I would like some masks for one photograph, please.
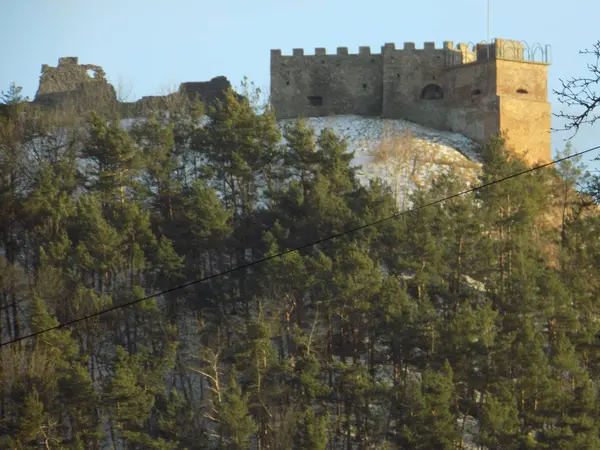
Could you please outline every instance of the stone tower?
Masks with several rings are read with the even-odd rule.
[[[479,143],[484,143],[490,136],[502,132],[507,139],[508,146],[530,163],[550,161],[550,106],[547,100],[547,50],[538,46],[533,52],[520,41],[496,39],[492,43],[475,45],[459,44],[455,47],[451,41],[445,41],[442,48],[436,48],[434,42],[426,42],[422,49],[416,49],[414,43],[405,43],[402,49],[396,49],[394,44],[384,44],[379,54],[372,54],[369,47],[360,47],[358,54],[349,54],[348,49],[340,46],[335,54],[329,54],[322,48],[317,48],[314,55],[305,55],[303,49],[294,49],[292,56],[283,56],[280,50],[271,50],[271,99],[277,118],[288,118],[351,114],[387,118],[400,118],[441,130],[459,132]]]

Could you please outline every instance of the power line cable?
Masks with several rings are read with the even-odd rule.
[[[402,211],[382,219],[339,233],[312,242],[263,258],[256,260],[246,264],[193,281],[153,294],[149,296],[105,309],[85,316],[61,323],[55,326],[8,341],[0,344],[1,347],[49,332],[69,326],[79,322],[148,300],[158,296],[173,292],[187,287],[213,279],[272,260],[303,249],[359,231],[422,209],[474,192],[493,185],[498,184],[535,171],[591,152],[600,149],[600,145],[595,147],[524,170],[497,180],[482,184],[460,192],[425,204],[417,207]]]

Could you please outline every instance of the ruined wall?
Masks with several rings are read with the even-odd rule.
[[[116,103],[116,93],[112,85],[107,82],[102,67],[94,65],[79,65],[77,57],[65,57],[59,59],[57,68],[43,64],[41,72],[39,86],[33,102],[45,106],[55,107],[61,104],[69,103],[82,109],[90,109],[98,106]]]
[[[122,117],[130,117],[143,116],[157,109],[163,110],[175,107],[190,100],[197,100],[204,103],[207,106],[214,106],[217,101],[223,101],[225,97],[225,92],[233,87],[227,78],[223,76],[218,76],[208,81],[202,82],[187,82],[181,83],[177,92],[168,95],[158,96],[145,96],[135,102],[124,102],[120,104],[120,112]],[[243,97],[236,93],[238,100]]]
[[[372,55],[369,47],[361,47],[358,54],[349,54],[347,48],[338,48],[336,54],[327,54],[324,48],[315,48],[315,55],[305,55],[303,49],[294,49],[292,56],[282,56],[281,50],[272,50],[271,55],[271,100],[278,118],[286,118],[352,114],[368,116],[380,116],[382,107],[382,64],[381,55]]]
[[[225,91],[231,88],[231,84],[225,76],[219,76],[205,82],[185,82],[181,84],[177,93],[164,96],[147,96],[135,102],[118,102],[114,88],[106,79],[104,70],[99,66],[87,64],[78,64],[78,57],[64,57],[59,59],[57,68],[43,64],[38,89],[33,103],[35,106],[50,107],[68,106],[78,112],[85,112],[93,110],[101,112],[113,112],[118,111],[122,117],[133,117],[157,108],[165,108],[178,102],[183,98],[188,99],[197,99],[209,105],[214,105],[216,101],[224,99]]]
[[[219,100],[224,100],[224,93],[233,87],[227,78],[223,76],[213,77],[210,81],[200,82],[185,82],[180,85],[178,92],[190,98],[195,98],[209,105],[214,105]]]

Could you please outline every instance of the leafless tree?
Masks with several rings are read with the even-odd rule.
[[[596,121],[600,120],[600,114],[597,112],[600,107],[600,93],[596,91],[600,85],[600,40],[593,45],[591,50],[587,49],[580,51],[579,54],[586,55],[591,55],[593,61],[587,63],[587,67],[590,74],[586,77],[577,77],[567,80],[560,79],[561,85],[561,90],[553,90],[558,97],[558,101],[569,108],[573,108],[578,112],[568,112],[562,111],[554,115],[566,121],[564,127],[555,131],[574,130],[572,137],[578,132],[580,126],[584,124],[593,125]]]

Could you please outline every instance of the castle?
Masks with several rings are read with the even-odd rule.
[[[271,50],[270,74],[271,78],[271,101],[278,119],[335,115],[378,116],[384,118],[401,118],[436,129],[458,132],[482,144],[492,135],[503,134],[509,147],[520,154],[528,163],[546,162],[551,159],[550,136],[550,105],[547,99],[548,46],[531,49],[519,41],[496,39],[492,43],[458,44],[455,49],[452,41],[445,41],[442,48],[436,48],[434,42],[426,42],[423,49],[416,49],[414,43],[405,43],[403,49],[396,49],[394,44],[384,44],[380,54],[372,54],[369,47],[359,47],[359,54],[349,54],[346,47],[338,48],[336,54],[328,54],[324,48],[317,48],[314,55],[306,55],[302,49],[294,49],[292,55],[282,55],[281,50]]]
[[[345,46],[338,48],[336,54],[328,54],[324,48],[317,48],[314,55],[306,55],[302,49],[294,49],[292,55],[282,55],[281,50],[271,50],[270,76],[271,102],[278,119],[335,115],[356,115],[404,119],[436,129],[458,132],[483,145],[491,135],[502,133],[510,146],[530,163],[546,162],[551,159],[550,136],[550,105],[547,99],[548,46],[530,48],[520,41],[496,39],[492,43],[458,44],[455,48],[451,41],[445,41],[442,48],[436,48],[434,42],[426,42],[423,49],[416,49],[414,43],[405,43],[403,49],[396,49],[394,44],[385,44],[379,54],[373,54],[369,47],[360,47],[358,54],[350,54]],[[115,90],[106,79],[102,67],[93,65],[80,65],[76,57],[60,58],[57,68],[43,64],[38,91],[33,103],[42,106],[54,106],[70,100],[83,111],[105,104],[118,106],[124,116],[132,116],[148,105],[159,104],[172,95],[146,97],[131,103],[118,102]],[[210,104],[223,97],[224,91],[232,86],[225,77],[217,77],[207,82],[181,83],[179,93],[195,96]]]

